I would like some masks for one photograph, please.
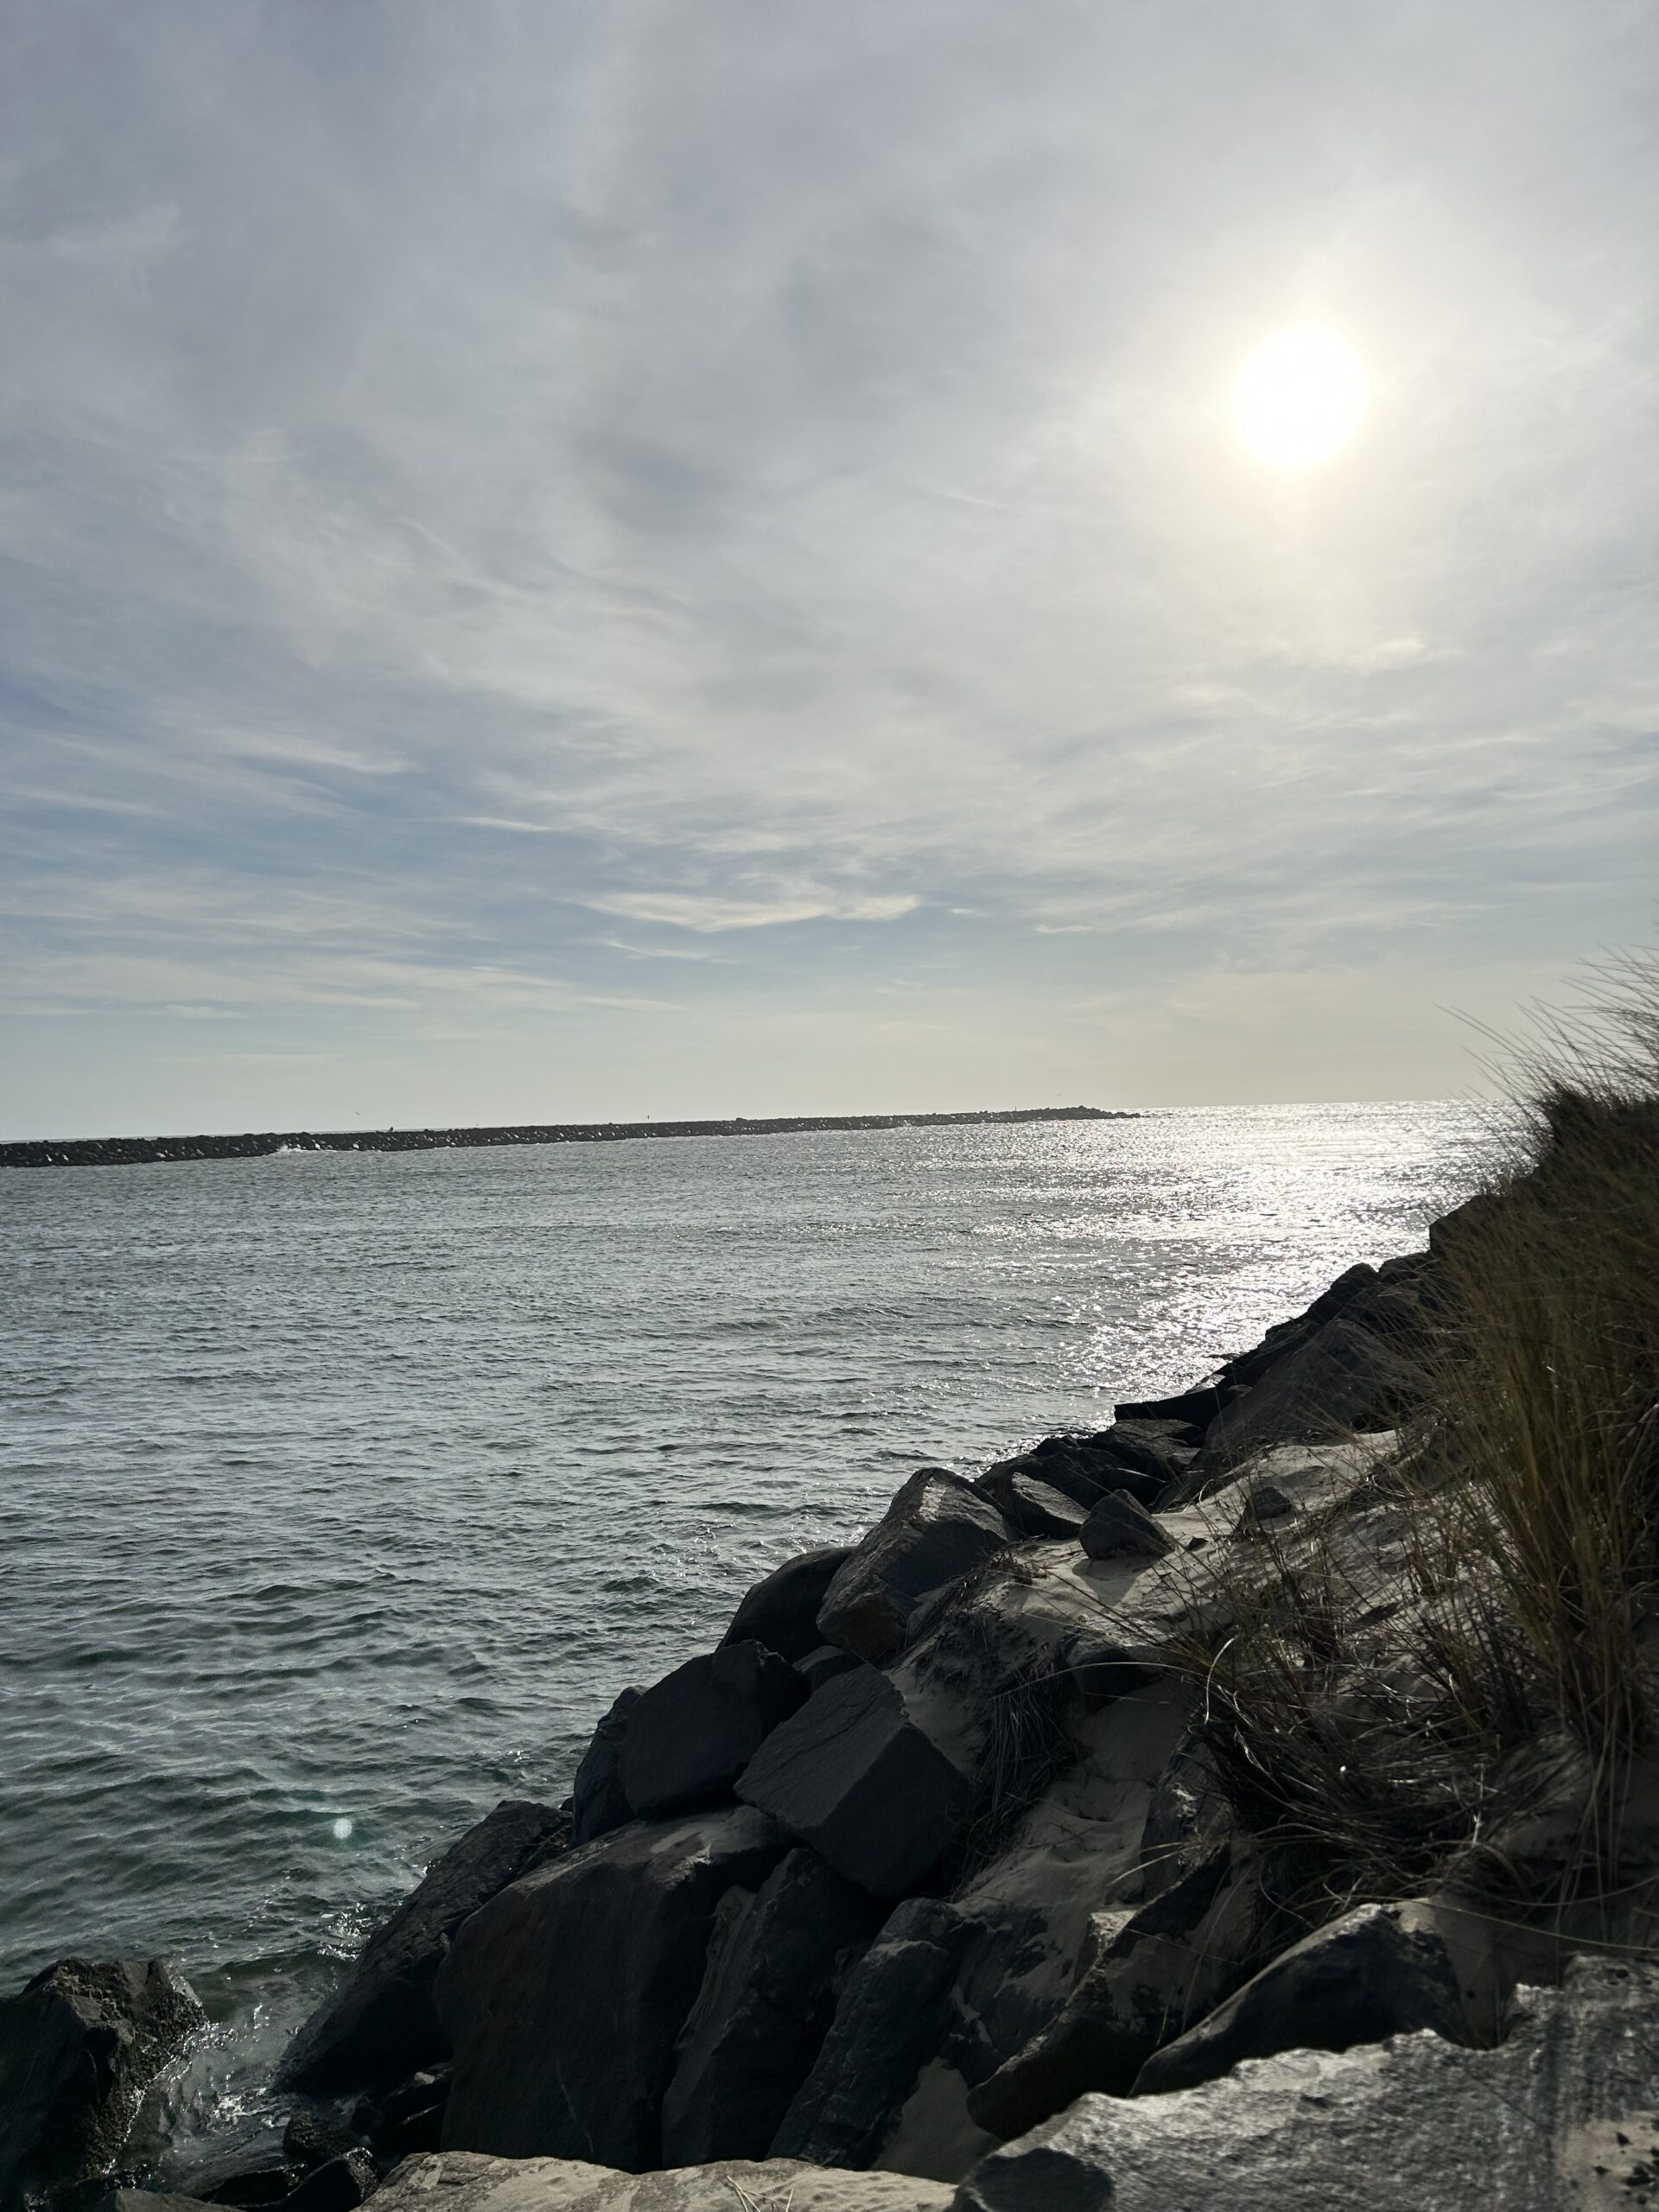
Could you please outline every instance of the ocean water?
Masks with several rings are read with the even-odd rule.
[[[257,2108],[257,2077],[368,1927],[442,1847],[506,1793],[563,1798],[591,1726],[616,1692],[712,1643],[747,1585],[791,1551],[860,1533],[918,1464],[975,1471],[1051,1429],[1107,1421],[1113,1398],[1180,1387],[1304,1304],[1345,1265],[1410,1249],[1478,1173],[1482,1123],[1467,1105],[1427,1104],[1179,1112],[1127,1122],[385,1154],[317,1154],[163,1166],[0,1174],[0,1990],[63,1954],[167,1955],[192,1978],[215,2024],[161,2116],[175,2135],[212,2130]]]

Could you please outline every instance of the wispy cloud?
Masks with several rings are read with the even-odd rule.
[[[1024,1051],[1103,973],[1154,1088],[1173,994],[1216,972],[1355,977],[1402,960],[1429,1014],[1450,969],[1506,989],[1522,957],[1539,987],[1584,946],[1642,930],[1659,836],[1659,660],[1649,482],[1659,461],[1659,162],[1649,130],[1659,54],[1637,17],[1515,4],[1080,10],[1062,0],[935,0],[744,16],[677,0],[642,11],[372,0],[335,12],[17,0],[0,31],[0,940],[16,1006],[59,1008],[16,1112],[59,1122],[104,1033],[65,1058],[66,1007],[232,1008],[246,1021],[357,1005],[389,1082],[419,1085],[460,1003],[506,1066],[524,1016],[594,1021],[588,1068],[657,1084],[618,1039],[673,1004],[779,1035],[784,1008],[814,1007],[837,1071],[903,963],[938,990],[992,989],[999,1037]],[[1343,327],[1376,378],[1371,419],[1341,464],[1297,483],[1264,477],[1231,448],[1222,404],[1233,364],[1267,327],[1312,313]],[[728,939],[744,957],[682,958],[671,1001],[613,994],[620,959],[668,960]],[[1282,1039],[1336,1003],[1262,987],[1251,1003]],[[829,1065],[790,1032],[802,1103]],[[594,936],[595,913],[664,935],[659,946]]]

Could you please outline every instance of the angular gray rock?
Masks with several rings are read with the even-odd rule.
[[[437,2007],[455,2052],[453,2083],[443,2121],[443,2147],[513,2156],[581,2157],[637,2172],[658,2163],[660,2103],[674,2071],[677,2040],[700,1987],[718,1901],[734,1885],[756,1891],[787,1847],[783,1834],[760,1811],[741,1807],[662,1823],[636,1823],[562,1857],[499,1893],[459,1929],[437,1980]]]
[[[1267,2057],[1288,2049],[1341,2050],[1416,2029],[1430,2029],[1454,2044],[1471,2041],[1457,1970],[1443,1938],[1422,1910],[1409,1904],[1365,1905],[1286,1949],[1201,2021],[1147,2059],[1134,2085],[1137,2095],[1186,2089],[1224,2073],[1241,2059]]]
[[[1011,1541],[1011,1533],[998,1509],[968,1480],[945,1471],[924,1468],[905,1483],[883,1518],[855,1548],[832,1579],[817,1619],[822,1638],[878,1665],[897,1656],[907,1640],[912,1618],[925,1598],[960,1580]]]
[[[643,1694],[636,1686],[623,1688],[598,1724],[575,1774],[571,1805],[571,1842],[573,1847],[587,1844],[626,1823],[632,1817],[619,1772],[621,1749],[632,1713]]]
[[[0,2006],[0,2208],[8,2212],[26,2196],[65,2189],[107,2170],[125,2141],[148,2083],[164,2063],[204,2022],[202,2011],[190,1988],[162,1961],[100,1962],[70,1958],[44,1968]]]
[[[434,1980],[454,1932],[466,1916],[540,1860],[562,1848],[569,1827],[564,1814],[531,1801],[505,1801],[442,1854],[394,1915],[372,1936],[342,1986],[300,2028],[282,2060],[276,2077],[278,2087],[321,2094],[388,2086],[448,2053],[432,1998]]]
[[[1296,2051],[1240,2065],[1232,2073],[1185,2092],[1124,2100],[1094,2094],[983,2159],[958,2190],[954,2212],[1601,2212],[1645,2201],[1659,2156],[1659,1968],[1587,1960],[1570,1966],[1562,1989],[1517,1992],[1510,2037],[1495,2050],[1463,2050],[1424,2030],[1343,2053]]]
[[[753,1586],[745,1596],[721,1641],[727,1644],[755,1640],[791,1662],[800,1661],[822,1643],[816,1619],[831,1580],[850,1554],[850,1546],[819,1548],[791,1558]]]
[[[788,1834],[812,1847],[836,1872],[879,1898],[895,1899],[917,1887],[955,1843],[972,1799],[970,1781],[912,1718],[892,1680],[866,1665],[828,1681],[769,1736],[737,1783],[739,1798],[768,1814]]]
[[[790,1851],[754,1895],[734,1889],[722,1900],[722,1923],[711,1943],[702,1986],[682,2036],[678,2063],[663,2105],[662,2157],[668,2166],[734,2158],[765,2158],[791,2099],[807,2075],[829,2027],[842,1982],[876,1932],[880,1913],[866,1894],[837,1875],[810,1850]]]
[[[950,1986],[972,1925],[950,1906],[936,1899],[914,1898],[899,1906],[849,1976],[818,2057],[780,2123],[772,2146],[773,2156],[850,2167],[867,2166],[881,2150],[914,2087],[921,2067],[938,2050],[948,2023]]]
[[[1023,1538],[1075,1539],[1088,1516],[1089,1508],[1060,1490],[1006,1463],[988,1471],[976,1484],[998,1509],[1015,1533]]]
[[[1081,1546],[1089,1557],[1098,1560],[1128,1554],[1154,1559],[1169,1554],[1175,1548],[1172,1537],[1145,1507],[1128,1494],[1108,1494],[1091,1510],[1080,1532]]]
[[[722,1801],[772,1727],[806,1700],[809,1688],[791,1662],[757,1641],[729,1643],[687,1662],[641,1695],[631,1710],[622,1740],[618,1772],[625,1796],[635,1816],[655,1818]]]
[[[944,2212],[953,2193],[948,2186],[899,2173],[859,2173],[816,2168],[789,2160],[730,2161],[636,2175],[583,2162],[541,2158],[518,2161],[451,2152],[408,2159],[384,2184],[378,2198],[384,2212]]]

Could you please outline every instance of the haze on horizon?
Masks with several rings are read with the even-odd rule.
[[[1077,4],[1077,0],[12,0],[0,24],[1,1135],[1447,1096],[1478,1082],[1463,1013],[1499,1024],[1598,946],[1650,937],[1659,802],[1655,489],[1659,458],[1659,42],[1651,6],[1514,0]],[[1234,434],[1229,394],[1262,341],[1310,324],[1338,334],[1369,380],[1357,432],[1317,468],[1268,467]]]

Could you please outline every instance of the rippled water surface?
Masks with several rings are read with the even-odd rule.
[[[860,1531],[916,1464],[976,1468],[1047,1429],[1107,1421],[1112,1397],[1181,1386],[1306,1300],[1345,1264],[1408,1249],[1471,1179],[1478,1125],[1468,1108],[1427,1104],[1168,1114],[1132,1122],[382,1154],[0,1174],[0,1989],[64,1952],[166,1954],[190,1974],[220,2026],[188,2094],[207,2106],[278,2043],[375,1910],[409,1885],[435,1850],[506,1792],[563,1797],[588,1729],[616,1690],[709,1644],[748,1583],[790,1551]]]

